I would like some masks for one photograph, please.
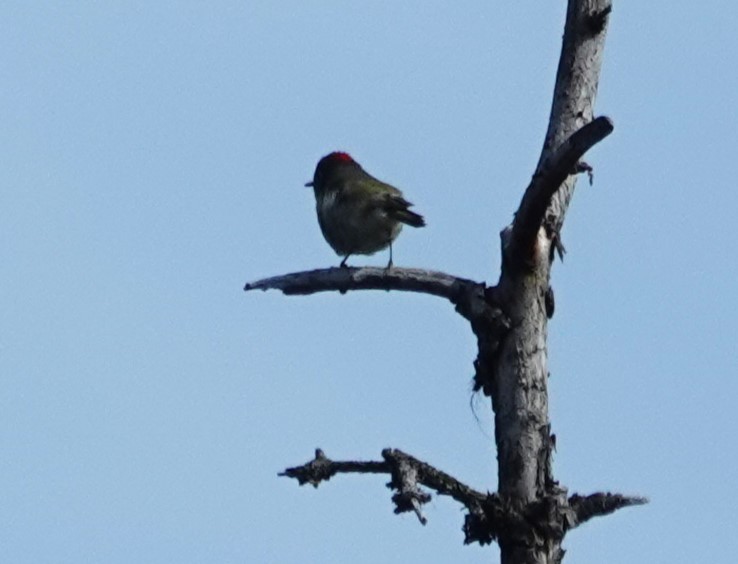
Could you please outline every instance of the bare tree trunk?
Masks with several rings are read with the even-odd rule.
[[[491,393],[495,419],[495,434],[498,452],[498,491],[501,499],[521,511],[532,503],[559,506],[566,502],[566,490],[558,486],[553,477],[551,461],[554,445],[548,413],[547,322],[547,299],[551,300],[550,277],[554,246],[561,243],[559,235],[576,181],[575,167],[562,183],[543,190],[536,190],[536,178],[545,177],[551,157],[573,133],[592,121],[594,104],[600,72],[610,0],[569,0],[565,29],[548,130],[533,182],[526,192],[512,228],[503,232],[503,266],[495,297],[509,318],[511,329],[502,344],[491,379]],[[559,563],[564,555],[561,547],[564,531],[555,515],[549,516],[541,512],[537,526],[524,535],[513,535],[499,539],[503,564]],[[545,204],[547,209],[543,218],[539,214]]]

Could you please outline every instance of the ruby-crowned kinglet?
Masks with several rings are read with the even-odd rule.
[[[326,240],[337,254],[344,257],[339,266],[345,267],[347,259],[354,254],[372,254],[389,246],[390,252],[388,268],[392,266],[392,243],[400,233],[403,224],[419,227],[426,225],[423,217],[409,209],[413,204],[404,199],[400,190],[375,178],[366,172],[351,156],[344,152],[334,152],[320,159],[317,165],[313,180],[305,185],[314,188],[319,225]]]

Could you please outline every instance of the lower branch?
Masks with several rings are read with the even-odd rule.
[[[444,472],[397,449],[382,450],[382,461],[334,461],[328,458],[321,449],[316,449],[314,459],[303,465],[287,469],[278,475],[297,479],[300,485],[310,484],[314,487],[340,473],[388,474],[392,477],[387,487],[397,492],[392,497],[396,514],[413,511],[424,526],[427,521],[420,508],[431,500],[431,495],[420,486],[450,497],[459,502],[467,511],[463,528],[466,544],[477,542],[483,545],[496,541],[530,547],[541,545],[548,539],[562,540],[567,531],[576,527],[593,517],[611,513],[620,508],[647,503],[645,498],[606,493],[598,493],[587,496],[573,495],[567,499],[564,489],[557,489],[558,495],[549,495],[521,507],[503,500],[496,494],[477,491]]]
[[[308,483],[317,488],[322,481],[327,481],[337,473],[389,473],[391,469],[388,464],[381,462],[333,461],[326,457],[322,449],[316,449],[315,454],[315,458],[311,461],[301,466],[289,468],[277,475],[284,476],[297,479],[300,486]]]
[[[316,449],[315,458],[304,465],[287,469],[278,475],[297,479],[300,486],[308,483],[316,487],[323,481],[327,481],[337,473],[382,473],[391,475],[391,481],[386,485],[397,492],[392,499],[395,504],[395,513],[414,511],[422,524],[428,522],[421,512],[421,506],[430,501],[431,496],[420,488],[421,485],[434,490],[437,494],[450,496],[471,511],[479,511],[482,504],[487,501],[488,495],[474,490],[447,474],[397,449],[384,449],[381,454],[385,461],[334,461],[325,456],[321,449]]]

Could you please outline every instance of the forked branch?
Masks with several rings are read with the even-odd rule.
[[[386,486],[397,491],[392,498],[395,505],[395,513],[413,511],[423,525],[427,522],[421,511],[421,506],[430,501],[431,496],[420,488],[421,485],[431,489],[440,495],[448,495],[469,509],[478,510],[487,499],[488,495],[476,491],[460,482],[451,476],[397,449],[384,449],[382,453],[383,461],[334,461],[328,458],[321,449],[316,449],[315,458],[304,465],[287,469],[278,475],[297,479],[300,485],[308,483],[316,487],[323,481],[327,481],[337,473],[382,473],[391,475],[391,480]]]
[[[598,117],[575,132],[548,156],[536,172],[526,190],[516,215],[511,238],[509,256],[517,258],[516,262],[527,261],[534,251],[534,244],[547,210],[551,204],[553,197],[568,177],[579,172],[580,160],[589,149],[609,135],[613,130],[612,121],[606,117]],[[585,169],[591,174],[591,166]]]

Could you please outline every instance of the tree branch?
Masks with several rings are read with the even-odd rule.
[[[282,291],[285,295],[307,295],[328,291],[337,291],[344,293],[350,290],[392,290],[422,293],[445,298],[455,305],[458,312],[469,321],[476,322],[482,318],[501,317],[500,311],[490,312],[490,307],[496,306],[491,298],[494,293],[494,288],[488,288],[485,284],[437,271],[393,267],[389,269],[373,267],[353,268],[342,268],[341,267],[292,273],[258,280],[245,284],[244,291],[273,289]]]
[[[326,269],[299,272],[267,278],[248,283],[244,287],[244,291],[275,289],[280,290],[287,295],[306,295],[326,291],[337,291],[344,293],[349,290],[394,290],[424,293],[446,298],[455,303],[460,293],[472,287],[481,286],[477,282],[457,277],[441,272],[422,269],[415,269],[394,267],[390,268],[366,267],[359,268],[349,267],[335,267]]]
[[[315,456],[313,460],[301,466],[288,468],[277,475],[293,478],[298,480],[299,485],[310,484],[317,488],[322,481],[327,481],[337,473],[388,473],[392,470],[389,465],[383,462],[333,461],[326,457],[322,449],[316,449]]]
[[[581,496],[577,494],[572,495],[569,499],[569,504],[574,514],[574,521],[570,524],[570,528],[574,528],[594,517],[602,516],[610,514],[619,509],[631,506],[642,505],[647,504],[649,500],[645,497],[631,496],[625,496],[621,494],[603,493],[597,493],[587,496]]]
[[[533,546],[541,543],[544,538],[562,539],[566,532],[594,517],[608,514],[624,507],[648,503],[645,498],[624,496],[620,494],[598,493],[587,496],[573,495],[567,499],[562,488],[555,488],[547,495],[522,506],[503,500],[496,494],[479,492],[446,473],[398,449],[382,450],[383,461],[334,461],[328,458],[321,449],[316,449],[314,459],[303,465],[287,469],[278,475],[297,479],[300,485],[310,484],[314,487],[340,473],[387,474],[392,477],[387,487],[396,491],[392,498],[395,514],[413,511],[422,525],[428,522],[421,507],[431,500],[431,495],[420,487],[430,488],[438,495],[446,495],[460,503],[467,511],[463,528],[467,544],[477,542],[484,545],[502,537],[522,545]]]
[[[430,501],[431,496],[420,488],[421,485],[434,490],[437,494],[449,496],[462,504],[470,511],[480,513],[483,504],[489,503],[489,495],[478,492],[447,474],[397,449],[383,449],[382,454],[384,461],[334,461],[327,458],[321,449],[316,449],[315,459],[303,465],[287,469],[278,475],[297,479],[300,485],[308,483],[317,487],[321,481],[326,481],[338,473],[383,473],[391,475],[391,480],[386,486],[397,491],[392,498],[395,505],[395,513],[413,511],[423,525],[428,521],[422,514],[420,507]]]
[[[570,137],[548,156],[534,175],[524,195],[515,217],[508,256],[513,258],[515,264],[528,263],[534,252],[534,245],[540,228],[555,193],[569,176],[578,172],[579,161],[587,151],[610,134],[613,130],[613,124],[608,117],[599,117],[574,132]],[[591,171],[591,167],[583,169]]]

